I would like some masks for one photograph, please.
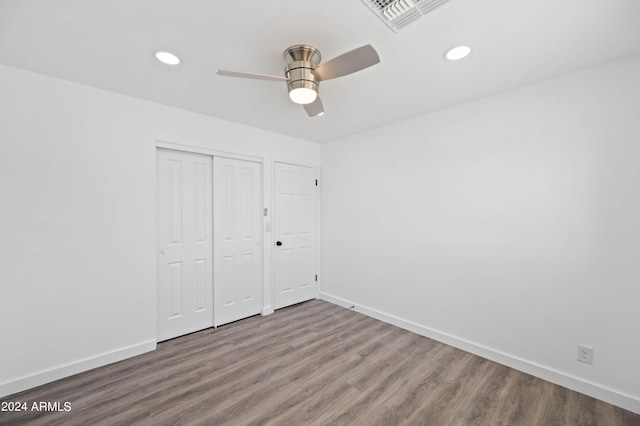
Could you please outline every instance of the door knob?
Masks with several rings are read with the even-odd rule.
[[[276,246],[282,246],[282,242],[281,241],[277,241],[276,244]]]

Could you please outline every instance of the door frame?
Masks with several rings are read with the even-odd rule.
[[[321,201],[320,190],[321,186],[320,173],[320,165],[316,164],[294,161],[285,158],[271,157],[271,186],[270,209],[269,220],[272,224],[272,232],[269,233],[270,242],[269,240],[270,262],[270,288],[271,298],[270,302],[271,314],[275,309],[275,236],[274,238],[275,230],[275,219],[276,175],[276,163],[288,164],[289,165],[307,167],[315,170],[315,177],[318,182],[316,193],[316,254],[315,265],[318,276],[316,298],[320,298],[322,278],[323,274],[321,268],[321,234]]]
[[[157,186],[157,178],[158,174],[157,163],[157,153],[159,149],[165,149],[189,153],[208,155],[212,160],[212,180],[213,178],[213,158],[217,156],[234,159],[255,162],[260,164],[260,201],[262,206],[265,206],[265,162],[263,157],[240,154],[211,148],[156,139],[152,146],[155,164],[156,191],[154,195],[156,207],[158,203],[157,195],[158,191]],[[262,253],[261,270],[261,310],[263,315],[273,312],[273,304],[270,306],[265,306],[266,283],[265,276],[265,268],[267,252],[272,251],[265,249],[265,235],[264,228],[265,218],[263,215],[260,230],[260,241]],[[158,338],[158,315],[157,311],[159,299],[158,288],[158,257],[157,253],[158,241],[157,230],[155,234],[154,248],[156,263],[154,270],[154,278],[155,304],[156,312],[155,316],[156,330],[156,342]],[[158,229],[157,208],[154,217],[154,229]],[[212,265],[214,260],[213,241],[212,243]],[[212,272],[212,299],[213,295],[213,270]],[[212,224],[212,234],[213,232],[213,221]],[[267,312],[270,307],[271,312]]]

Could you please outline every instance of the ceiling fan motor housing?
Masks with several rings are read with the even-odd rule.
[[[318,49],[307,45],[294,45],[285,50],[283,55],[288,64],[285,68],[285,75],[288,79],[287,87],[289,92],[295,89],[302,88],[311,89],[318,93],[319,81],[312,71],[316,69],[321,59],[321,55]]]
[[[301,61],[296,61],[289,64],[285,67],[285,74],[289,80],[287,84],[289,91],[299,88],[306,88],[311,89],[317,92],[318,91],[319,83],[315,76],[313,75],[312,71],[317,68],[317,64],[311,62]]]

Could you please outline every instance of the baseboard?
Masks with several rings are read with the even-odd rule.
[[[122,348],[95,356],[79,360],[74,362],[38,372],[2,383],[0,383],[0,397],[6,396],[48,383],[86,371],[155,350],[156,348],[156,339],[148,341]]]
[[[487,347],[421,325],[365,306],[359,305],[331,294],[321,293],[320,298],[326,301],[361,313],[365,315],[460,349],[518,370],[556,384],[595,398],[630,411],[640,414],[640,400],[629,395],[567,374]]]

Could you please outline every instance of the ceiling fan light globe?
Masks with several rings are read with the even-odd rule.
[[[312,103],[316,100],[317,96],[317,92],[311,88],[299,87],[301,88],[296,88],[289,91],[289,96],[291,100],[295,103],[303,105]]]

